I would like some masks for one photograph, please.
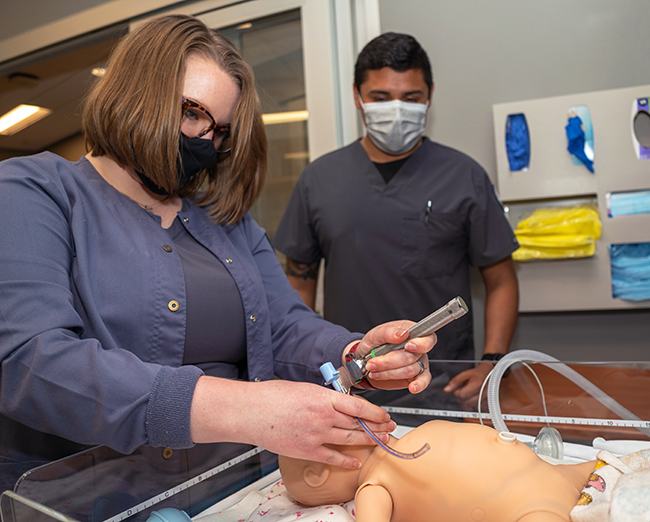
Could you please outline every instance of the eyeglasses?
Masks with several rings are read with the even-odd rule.
[[[200,138],[214,130],[213,139],[218,152],[229,152],[230,148],[229,144],[225,144],[230,135],[230,124],[218,124],[206,108],[196,102],[183,97],[182,106],[181,133],[188,138]]]

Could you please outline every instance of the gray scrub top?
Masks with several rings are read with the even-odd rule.
[[[246,336],[243,303],[235,281],[221,261],[190,235],[181,222],[180,218],[176,217],[168,231],[180,257],[186,286],[187,310],[183,364],[193,364],[202,369],[206,375],[225,378],[248,380],[246,368]]]
[[[423,143],[387,185],[359,141],[322,157],[310,164],[300,177],[274,239],[274,247],[298,262],[311,263],[326,258],[324,308],[324,317],[353,331],[365,332],[377,324],[398,319],[420,320],[456,296],[461,296],[470,306],[470,313],[439,331],[439,340],[430,357],[440,359],[470,359],[474,356],[469,265],[481,267],[503,260],[519,247],[487,174],[475,161],[462,153],[424,138]],[[432,207],[427,215],[428,201]]]

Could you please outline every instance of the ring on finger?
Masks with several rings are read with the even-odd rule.
[[[420,366],[420,370],[416,377],[420,376],[425,370],[425,366],[423,362],[420,360],[417,361]]]

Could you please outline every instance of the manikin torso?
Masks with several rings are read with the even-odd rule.
[[[398,459],[377,447],[363,467],[360,474],[361,488],[368,484],[380,485],[389,492],[393,503],[392,522],[421,522],[496,521],[503,522],[520,520],[527,515],[544,512],[556,515],[561,520],[569,520],[569,512],[579,498],[581,490],[594,467],[594,463],[569,466],[556,466],[543,461],[529,448],[520,442],[503,442],[492,428],[472,424],[438,421],[427,423],[393,442],[395,449],[404,452],[414,452],[428,442],[432,450],[413,460]]]
[[[456,423],[444,421],[431,421],[411,431],[400,439],[392,439],[390,445],[401,452],[413,453],[427,443],[432,448],[419,458],[408,460],[392,456],[377,446],[367,451],[368,457],[359,471],[330,468],[330,475],[326,483],[318,487],[318,502],[323,503],[325,494],[330,491],[340,492],[345,481],[349,484],[355,473],[359,477],[351,483],[356,489],[356,522],[549,522],[570,521],[569,513],[578,500],[581,490],[595,466],[595,461],[572,465],[553,465],[542,460],[529,448],[519,441],[504,442],[493,428],[470,423]],[[310,491],[307,487],[307,496],[297,499],[304,503],[310,502]],[[289,492],[293,494],[289,481],[285,480]]]

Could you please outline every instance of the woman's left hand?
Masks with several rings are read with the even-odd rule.
[[[411,339],[405,344],[405,349],[396,351],[372,359],[365,365],[368,372],[366,378],[373,387],[386,390],[408,388],[411,393],[419,393],[427,387],[431,380],[427,355],[437,341],[435,333],[430,336]],[[357,357],[363,357],[374,348],[387,343],[396,344],[408,339],[408,330],[415,322],[402,320],[386,323],[378,326],[369,331],[361,341],[356,351]],[[344,356],[349,350],[355,343],[351,343],[344,352]]]

